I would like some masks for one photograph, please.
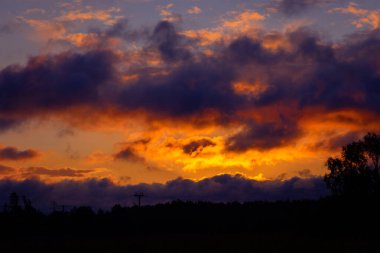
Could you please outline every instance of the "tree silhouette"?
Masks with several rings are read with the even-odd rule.
[[[380,137],[380,135],[369,133],[361,140],[352,142],[342,148],[341,158],[334,158],[330,157],[327,161],[326,165],[329,173],[325,175],[324,179],[328,187],[335,196],[354,197],[370,196],[379,193],[380,180],[379,179]]]
[[[19,196],[14,192],[12,192],[9,197],[9,209],[10,213],[15,214],[19,214],[22,210],[22,209],[19,203]]]
[[[380,149],[380,135],[372,134],[374,133],[368,133],[364,138],[365,149],[369,158],[371,159],[372,163],[373,166],[375,170],[379,171]]]

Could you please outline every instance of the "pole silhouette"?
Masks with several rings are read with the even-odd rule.
[[[144,196],[145,195],[141,192],[142,193],[135,193],[135,195],[134,196],[138,198],[138,207],[141,207],[141,200]]]

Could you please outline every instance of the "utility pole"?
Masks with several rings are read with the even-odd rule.
[[[138,207],[141,207],[141,200],[144,196],[145,195],[141,192],[139,193],[135,193],[135,195],[134,196],[138,198]]]
[[[56,211],[57,204],[54,200],[52,203],[52,210],[54,214]]]

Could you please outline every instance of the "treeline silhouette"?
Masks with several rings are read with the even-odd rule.
[[[142,206],[124,207],[116,204],[111,210],[95,210],[87,206],[75,207],[70,210],[43,213],[32,207],[29,202],[21,202],[17,207],[9,203],[8,208],[0,213],[1,246],[9,252],[76,252],[80,250],[84,252],[251,252],[255,250],[270,252],[277,252],[297,247],[308,252],[366,252],[373,247],[378,247],[380,221],[379,217],[380,209],[377,198],[368,198],[352,201],[333,197],[314,201],[254,202],[250,203],[220,203],[175,201],[168,203],[151,206]],[[14,201],[14,193],[10,200]]]
[[[366,233],[367,227],[380,225],[379,213],[380,209],[378,197],[374,196],[353,201],[334,197],[326,198],[316,201],[307,200],[301,201],[260,202],[238,203],[186,202],[179,200],[168,203],[151,206],[142,206],[124,207],[118,204],[110,210],[94,210],[88,206],[74,207],[70,210],[56,210],[49,213],[43,213],[36,209],[26,197],[22,197],[21,204],[16,193],[12,193],[8,203],[0,214],[0,226],[8,235],[21,233],[44,234],[121,234],[162,233],[166,234],[178,233],[269,233],[285,231],[293,233],[303,233],[307,232],[312,234],[325,233]]]
[[[374,247],[378,247],[380,221],[379,217],[380,209],[378,198],[373,196],[367,198],[352,200],[333,197],[312,201],[307,200],[299,201],[235,203],[186,202],[178,200],[168,203],[149,206],[139,206],[125,207],[116,204],[111,210],[95,210],[87,206],[74,207],[70,210],[57,210],[45,214],[33,208],[31,201],[16,201],[17,194],[12,193],[8,204],[0,214],[0,243],[5,252],[172,252],[252,252],[256,250],[260,252],[277,252],[297,249],[303,252],[367,252]]]

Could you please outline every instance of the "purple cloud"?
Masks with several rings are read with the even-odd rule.
[[[23,150],[18,150],[17,148],[13,147],[4,147],[0,148],[0,161],[7,160],[13,160],[15,161],[20,160],[31,159],[36,157],[40,154],[36,151],[31,149]]]
[[[73,181],[64,181],[52,184],[48,184],[35,180],[27,180],[19,182],[8,180],[0,180],[0,203],[5,203],[8,199],[10,193],[15,192],[21,195],[26,195],[38,207],[47,210],[53,201],[61,204],[72,206],[87,205],[97,208],[110,209],[114,204],[131,205],[135,202],[134,192],[143,192],[146,196],[143,200],[143,204],[153,204],[166,202],[176,200],[195,201],[230,202],[237,201],[241,202],[258,201],[292,200],[311,199],[317,199],[328,194],[328,191],[322,178],[314,177],[304,179],[298,178],[294,178],[284,181],[278,180],[261,182],[249,179],[239,175],[220,175],[213,177],[204,179],[197,182],[190,180],[180,178],[163,184],[143,184],[122,186],[116,185],[107,179],[99,180],[88,180],[83,182]]]

